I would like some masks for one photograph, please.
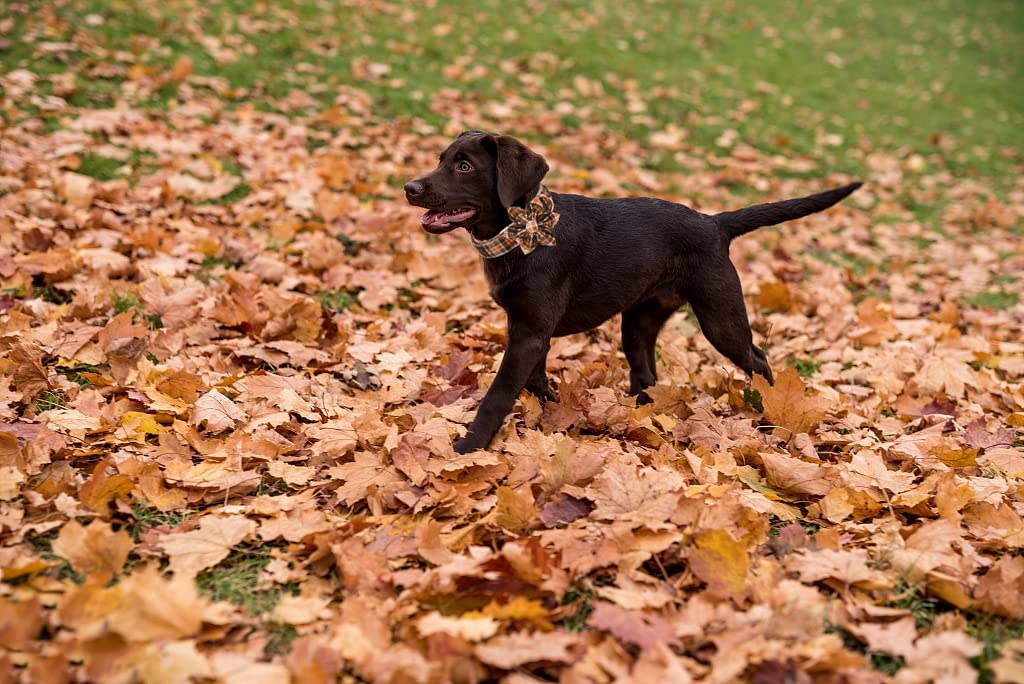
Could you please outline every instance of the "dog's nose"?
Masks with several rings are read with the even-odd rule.
[[[410,197],[415,197],[423,193],[424,189],[423,183],[417,180],[414,180],[407,183],[404,187],[406,194]]]

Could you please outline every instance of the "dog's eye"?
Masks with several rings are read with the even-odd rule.
[[[467,161],[463,160],[456,164],[456,170],[465,173],[470,172],[474,170],[472,164]]]

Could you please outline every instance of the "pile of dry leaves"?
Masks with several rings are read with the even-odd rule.
[[[882,681],[904,682],[974,682],[973,658],[984,657],[996,681],[1024,680],[1020,637],[989,655],[967,629],[980,615],[1024,620],[1024,386],[1024,305],[987,306],[1024,267],[1019,231],[1024,190],[1002,200],[981,182],[930,174],[896,155],[870,153],[867,186],[843,207],[733,244],[756,333],[777,372],[777,386],[747,379],[712,350],[685,313],[675,317],[662,335],[655,403],[637,409],[629,396],[616,323],[555,342],[548,362],[562,401],[544,406],[525,393],[490,450],[458,457],[452,449],[501,360],[505,328],[465,235],[427,237],[397,191],[403,181],[429,169],[451,134],[472,126],[514,132],[548,156],[553,191],[669,196],[710,211],[815,191],[845,178],[800,179],[807,166],[737,144],[721,157],[668,140],[691,174],[657,174],[643,168],[644,148],[597,127],[564,128],[558,115],[525,109],[453,109],[447,130],[375,117],[366,95],[351,89],[326,111],[287,118],[198,96],[164,115],[126,107],[69,111],[56,131],[31,118],[7,129],[0,145],[0,680],[160,682],[503,682]],[[272,598],[256,608],[222,600],[221,585],[242,562],[252,562],[248,594]],[[77,171],[95,156],[125,162],[116,179],[101,182]],[[953,200],[935,225],[922,224],[905,208],[908,195],[920,204]]]

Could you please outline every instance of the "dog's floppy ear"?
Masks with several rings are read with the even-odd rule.
[[[499,197],[503,206],[509,208],[538,186],[550,168],[543,157],[531,150],[513,136],[496,135],[491,138],[495,146],[497,186]]]

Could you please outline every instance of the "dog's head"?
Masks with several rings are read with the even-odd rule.
[[[406,184],[405,191],[409,204],[429,210],[420,218],[423,229],[434,234],[446,233],[458,227],[470,229],[501,228],[508,223],[507,208],[524,203],[527,195],[538,187],[549,168],[545,160],[513,137],[478,131],[465,131],[442,153],[436,170]]]

